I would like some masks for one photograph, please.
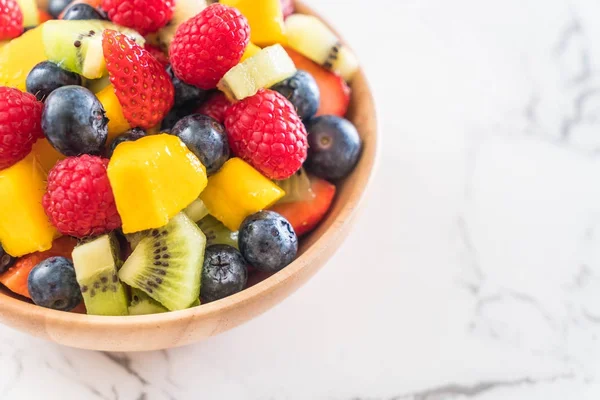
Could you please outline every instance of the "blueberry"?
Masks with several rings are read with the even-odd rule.
[[[36,65],[29,73],[26,79],[26,83],[27,91],[35,95],[38,100],[43,101],[51,92],[60,87],[71,85],[82,86],[82,79],[80,75],[63,69],[53,63],[48,61],[44,61]]]
[[[140,128],[135,128],[115,138],[112,142],[108,148],[106,152],[106,158],[111,158],[117,146],[121,143],[126,142],[135,141],[145,136],[146,136],[146,132]]]
[[[108,120],[105,116],[105,112],[102,105],[91,91],[80,86],[64,86],[53,91],[46,100],[42,118],[42,128],[47,138],[54,148],[66,156],[77,156],[83,154],[100,154],[108,136],[107,127]]]
[[[0,273],[4,272],[13,265],[16,260],[17,259],[13,257],[6,253],[2,246],[0,244]]]
[[[232,246],[220,244],[208,246],[205,251],[204,261],[202,273],[201,297],[204,301],[209,302],[218,300],[227,297],[243,290],[247,282],[248,275],[246,262],[240,252]]]
[[[238,239],[240,251],[249,264],[261,271],[270,272],[276,272],[282,269],[293,261],[297,255],[298,247],[298,238],[292,226],[284,217],[277,213],[272,211],[262,211],[249,216],[245,219],[240,227]]]
[[[187,84],[179,79],[174,73],[171,65],[169,65],[166,70],[171,78],[175,91],[175,107],[179,107],[185,104],[193,103],[197,106],[199,102],[203,101],[207,96],[209,92],[191,85]]]
[[[198,114],[194,114],[185,117],[178,121],[172,129],[171,134],[179,137],[186,145],[199,159],[206,168],[209,175],[217,172],[229,157],[230,151],[227,138],[224,127],[218,122],[209,116]]]
[[[50,15],[54,18],[58,18],[59,16],[62,12],[73,0],[49,0],[48,5],[48,11]]]
[[[79,3],[73,5],[68,8],[63,16],[63,20],[101,20],[106,19],[98,10],[88,4],[83,3]]]
[[[320,101],[320,93],[318,85],[312,75],[307,72],[302,70],[298,70],[295,75],[273,86],[271,89],[277,91],[289,100],[295,107],[299,116],[303,120],[307,120],[315,115],[319,107]]]
[[[51,257],[41,262],[32,269],[28,278],[28,290],[34,303],[43,307],[50,308],[62,311],[69,311],[76,307],[82,301],[82,297],[72,262],[63,257]]]
[[[351,172],[357,163],[361,153],[362,143],[359,135],[353,124],[346,119],[330,115],[326,115],[313,118],[305,124],[308,132],[308,139],[309,147],[307,160],[304,165],[307,170],[317,176],[329,180],[335,180],[344,178]]]
[[[170,131],[179,120],[186,116],[193,114],[197,107],[195,103],[191,102],[182,106],[174,106],[165,117],[162,121],[161,126],[161,132]]]

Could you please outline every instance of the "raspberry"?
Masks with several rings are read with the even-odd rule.
[[[23,14],[16,0],[0,0],[0,40],[8,40],[19,36],[23,31]]]
[[[121,105],[125,117],[132,126],[148,129],[157,125],[166,115],[174,104],[174,88],[170,78],[162,64],[146,50],[127,37],[113,30],[106,29],[103,33],[103,51],[106,62],[110,80],[114,87],[116,95]]]
[[[285,97],[275,91],[262,89],[255,95],[247,98],[233,105],[227,109],[225,116],[225,125],[231,149],[235,154],[243,159],[270,179],[281,180],[288,178],[300,169],[307,156],[307,132],[294,107]]]
[[[227,109],[231,106],[231,103],[222,92],[218,92],[214,94],[204,103],[196,110],[196,113],[206,115],[211,117],[223,125],[225,118],[225,113]]]
[[[120,25],[135,29],[143,36],[157,31],[168,23],[173,14],[174,8],[174,2],[169,0],[102,0],[102,7],[107,13],[110,20]]]
[[[78,157],[71,157],[58,162],[48,175],[47,191],[42,200],[43,207],[52,224],[63,234],[82,238],[88,236],[104,234],[120,227],[121,223],[107,173],[108,160],[95,156],[83,155]]]
[[[225,73],[239,62],[249,41],[250,30],[247,19],[236,9],[220,4],[212,4],[197,15],[184,23],[178,29],[170,46],[170,58],[174,72],[180,79],[189,84],[206,90],[214,88]]]
[[[146,50],[152,55],[166,68],[169,64],[169,60],[167,55],[158,47],[146,42],[144,46],[145,50]]]
[[[41,127],[41,119],[43,104],[36,99],[32,94],[22,92],[14,88],[0,87],[0,169],[4,169],[9,167],[22,159],[30,152],[35,141],[44,136]]]

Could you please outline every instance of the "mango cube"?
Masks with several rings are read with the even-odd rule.
[[[0,86],[14,87],[22,91],[26,91],[26,79],[30,71],[40,62],[47,60],[42,39],[42,25],[37,27],[12,40],[7,45],[0,47]]]
[[[246,217],[259,211],[268,208],[284,196],[285,192],[271,181],[240,158],[232,158],[226,162],[220,170],[209,178],[207,186],[199,198],[204,202],[210,213],[232,231],[237,231]]]
[[[261,49],[260,47],[256,45],[251,42],[249,42],[241,59],[240,62],[241,63],[257,54]]]
[[[107,144],[109,144],[118,136],[132,128],[122,112],[122,107],[115,93],[114,86],[110,84],[96,94],[97,98],[101,102],[106,113],[106,117],[109,119],[108,126],[108,135]]]
[[[54,167],[57,162],[66,158],[67,157],[59,152],[49,143],[47,139],[39,139],[33,146],[32,153],[36,156],[42,167],[45,172],[48,173]]]
[[[237,8],[248,20],[250,27],[251,42],[261,47],[272,45],[276,43],[285,44],[286,42],[284,19],[280,0],[221,0],[220,3]]]

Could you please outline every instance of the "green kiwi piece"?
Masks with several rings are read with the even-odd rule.
[[[129,315],[141,315],[154,314],[168,312],[168,310],[159,303],[150,297],[144,292],[138,289],[132,289],[131,294],[132,299],[129,308]]]
[[[285,196],[278,201],[278,203],[286,203],[304,201],[309,201],[314,199],[315,195],[312,189],[310,178],[303,168],[302,168],[289,178],[285,180],[275,182],[281,189],[285,191]]]
[[[189,308],[191,304],[199,298],[202,270],[206,237],[194,222],[183,213],[179,213],[164,227],[153,229],[143,232],[143,237],[139,242],[132,253],[119,271],[119,278],[133,288],[139,289],[171,311]]]
[[[78,245],[73,251],[72,256],[77,278],[88,314],[95,315],[128,315],[128,301],[125,289],[118,277],[118,269],[121,263],[119,256],[119,243],[113,235],[103,235],[91,241]]]
[[[209,214],[209,212],[206,206],[202,200],[197,199],[188,206],[184,211],[184,212],[192,221],[197,222],[199,221]]]
[[[205,235],[207,240],[207,246],[215,244],[226,244],[239,249],[238,244],[238,232],[233,232],[223,225],[222,223],[212,216],[208,215],[198,222],[198,225]]]

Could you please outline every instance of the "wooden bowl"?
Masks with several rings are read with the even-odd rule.
[[[375,104],[365,76],[361,70],[352,83],[352,98],[348,118],[356,125],[364,142],[364,150],[360,161],[351,176],[338,186],[338,194],[332,209],[319,228],[302,241],[298,258],[294,262],[278,273],[237,294],[219,301],[186,310],[155,315],[115,317],[92,316],[57,311],[36,306],[16,297],[4,288],[0,289],[0,322],[35,336],[68,346],[86,349],[110,351],[143,351],[169,348],[186,345],[225,331],[252,319],[274,306],[292,293],[316,273],[337,249],[350,230],[352,220],[366,191],[373,171],[378,144]],[[305,14],[315,14],[312,10],[301,4],[297,4],[298,11]]]

